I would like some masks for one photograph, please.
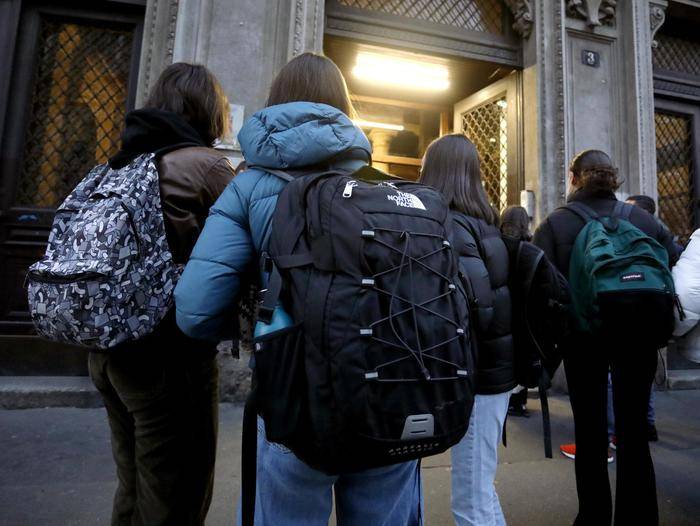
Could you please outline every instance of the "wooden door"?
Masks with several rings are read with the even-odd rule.
[[[2,155],[0,161],[0,334],[31,334],[24,283],[26,268],[43,254],[55,208],[93,165],[104,162],[116,151],[126,111],[133,107],[143,26],[144,2],[34,2],[12,0],[0,6],[0,27],[3,31],[0,61],[8,66],[7,83],[0,83],[0,135],[2,139]]]

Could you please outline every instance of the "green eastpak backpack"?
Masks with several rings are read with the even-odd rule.
[[[618,201],[610,216],[600,216],[589,207],[579,202],[570,203],[565,207],[582,218],[587,223],[576,238],[569,265],[569,281],[572,300],[571,304],[574,326],[581,332],[600,334],[633,335],[635,340],[652,343],[658,348],[665,346],[672,333],[674,322],[673,308],[676,303],[676,296],[667,251],[660,243],[646,235],[629,221],[633,206]]]

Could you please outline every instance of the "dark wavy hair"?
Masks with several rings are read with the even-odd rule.
[[[479,156],[475,145],[463,134],[449,134],[434,140],[428,147],[423,158],[421,171],[420,182],[434,187],[442,193],[451,208],[467,215],[485,220],[488,224],[497,225],[499,221],[498,213],[490,204],[482,183]]]
[[[578,187],[593,191],[608,191],[615,192],[622,184],[618,177],[618,170],[614,167],[608,154],[602,151],[593,149],[580,152],[573,158],[570,164],[569,169],[577,180]]]
[[[215,140],[226,136],[229,132],[229,107],[227,98],[221,85],[213,73],[204,66],[180,62],[166,67],[159,77],[152,89],[144,107],[158,109],[173,112],[183,116],[186,120],[199,134],[206,144],[212,145]]]
[[[282,68],[272,83],[266,105],[270,106],[297,101],[303,101],[327,104],[341,111],[351,118],[356,117],[344,77],[339,69],[333,61],[323,55],[307,52],[292,59]]]

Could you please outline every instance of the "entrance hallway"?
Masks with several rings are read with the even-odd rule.
[[[108,524],[112,497],[116,484],[108,437],[108,430],[103,409],[63,409],[0,410],[0,523],[4,526],[94,526]],[[542,450],[541,423],[538,402],[532,399],[528,402],[532,415],[529,419],[510,418],[508,422],[508,448],[501,448],[497,487],[509,526],[566,526],[572,524],[576,509],[573,462],[556,453],[553,460],[545,459]],[[651,445],[656,469],[661,522],[665,526],[697,526],[700,515],[700,469],[700,413],[696,410],[700,402],[700,390],[657,393],[656,404],[660,442]],[[240,440],[242,407],[222,403],[220,433],[214,498],[207,526],[233,525],[233,511],[240,485]],[[450,482],[448,453],[424,461],[423,476],[428,526],[453,524],[449,510]],[[555,446],[573,439],[573,425],[568,398],[558,396],[550,398],[554,442]],[[611,464],[610,473],[614,478],[615,464]]]

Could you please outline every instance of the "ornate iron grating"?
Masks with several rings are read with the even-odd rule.
[[[694,215],[695,201],[694,197],[695,171],[692,160],[692,150],[691,117],[655,110],[657,167],[658,201],[659,218],[665,222],[672,232],[685,243],[694,230]]]
[[[133,35],[131,31],[43,17],[40,31],[29,120],[25,140],[23,169],[16,198],[17,205],[50,208],[56,207],[93,166],[106,161],[118,147],[121,128],[125,117]]]
[[[351,7],[396,15],[408,18],[428,21],[470,30],[499,34],[503,34],[503,6],[501,0],[446,0],[442,1],[424,0],[338,0],[339,4]]]
[[[693,41],[662,34],[657,34],[656,39],[657,45],[653,51],[653,63],[654,67],[659,69],[684,73],[694,75],[700,75],[700,42]]]
[[[507,111],[506,98],[502,97],[468,111],[462,114],[462,131],[476,146],[480,156],[482,181],[487,194],[493,206],[502,211],[508,205],[507,126]]]

